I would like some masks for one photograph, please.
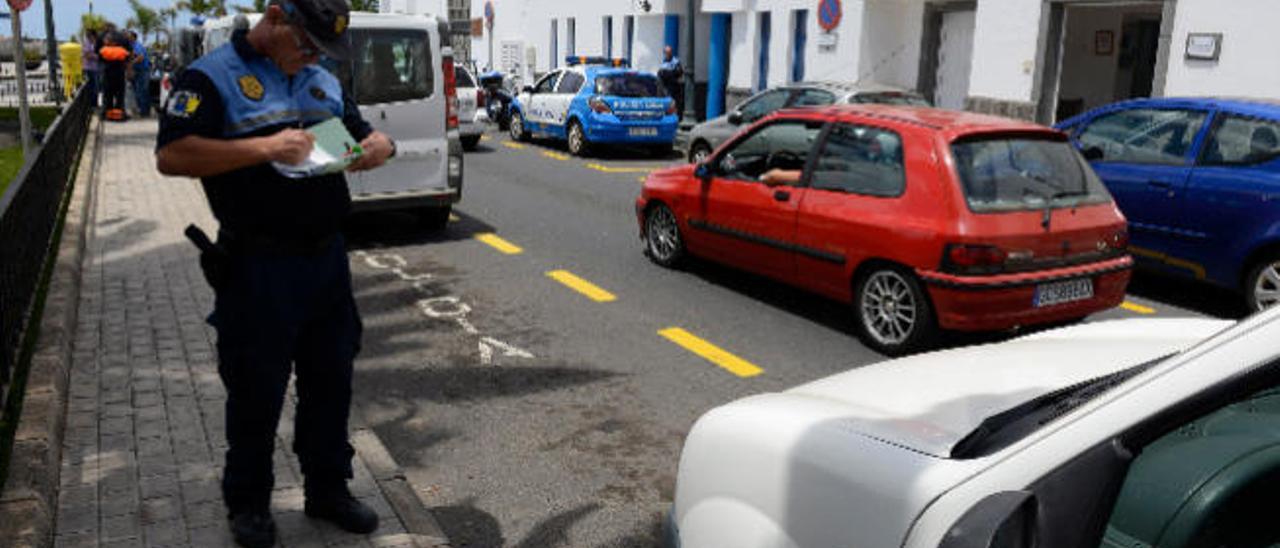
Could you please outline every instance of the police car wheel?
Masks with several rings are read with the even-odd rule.
[[[522,114],[518,112],[513,112],[509,124],[509,133],[511,138],[516,141],[525,141],[529,139],[524,129],[523,118]]]
[[[576,156],[585,156],[588,151],[589,145],[587,141],[583,130],[581,124],[575,121],[570,123],[568,130],[568,146],[570,153]]]
[[[649,208],[646,214],[644,235],[645,253],[652,262],[664,267],[673,267],[678,265],[685,255],[685,250],[677,221],[675,215],[666,205],[659,203]]]

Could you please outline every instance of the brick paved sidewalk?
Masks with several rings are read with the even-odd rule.
[[[74,344],[56,530],[56,546],[226,546],[231,542],[218,482],[225,445],[223,409],[225,393],[217,376],[213,329],[203,321],[212,308],[212,295],[198,268],[195,249],[182,236],[183,227],[193,222],[209,230],[216,227],[197,181],[163,177],[154,170],[155,121],[143,120],[121,124],[107,124],[100,141],[101,165],[92,199]],[[368,466],[385,468],[385,454],[369,456],[368,443],[355,443],[362,453],[356,460],[352,492],[377,510],[382,519],[379,531],[368,537],[351,535],[302,515],[303,499],[297,461],[289,448],[294,410],[292,387],[279,434],[275,463],[277,482],[272,504],[282,546],[431,546],[433,539],[408,534]]]

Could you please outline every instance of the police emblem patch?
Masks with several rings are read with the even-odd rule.
[[[264,89],[260,81],[254,75],[248,74],[239,77],[237,81],[241,91],[244,96],[252,100],[261,100],[264,94]]]
[[[174,93],[169,99],[165,112],[170,116],[182,118],[190,118],[197,110],[201,101],[200,94],[189,91],[181,90]]]
[[[309,90],[311,95],[318,100],[322,100],[326,99],[327,95],[324,90],[318,87],[311,87]]]
[[[344,32],[347,27],[348,23],[346,16],[340,15],[335,19],[334,29],[335,34],[340,35]]]

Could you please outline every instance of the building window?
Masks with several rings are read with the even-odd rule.
[[[635,28],[635,20],[634,16],[625,16],[624,21],[623,56],[627,61],[630,66],[633,53],[633,43]]]
[[[612,16],[604,16],[602,19],[602,52],[605,57],[612,58],[613,24],[613,20]]]
[[[807,37],[807,29],[808,9],[794,10],[793,45],[791,75],[791,81],[796,82],[804,80],[805,72],[805,56]]]
[[[756,91],[761,91],[768,88],[768,80],[771,32],[771,12],[764,11],[759,14],[759,41],[758,64],[758,76],[756,84]]]
[[[558,21],[555,19],[551,19],[550,24],[550,54],[549,65],[550,69],[555,69],[558,65],[559,52],[558,49]]]
[[[566,33],[567,31],[566,44],[567,48],[566,52],[566,56],[571,56],[576,55],[576,19],[571,17],[566,19]]]

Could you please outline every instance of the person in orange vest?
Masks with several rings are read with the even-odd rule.
[[[104,41],[104,45],[99,51],[99,56],[104,66],[104,116],[111,119],[124,120],[125,75],[130,55],[130,50],[123,46],[122,40],[118,33],[109,33]]]

